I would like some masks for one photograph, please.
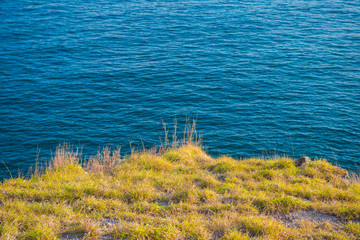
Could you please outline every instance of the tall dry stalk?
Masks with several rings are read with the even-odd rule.
[[[69,164],[77,164],[79,163],[79,159],[80,153],[78,147],[74,152],[73,147],[66,143],[64,144],[59,144],[56,149],[55,154],[52,158],[52,160],[50,164],[49,165],[49,169],[55,169],[53,168],[63,167]]]
[[[93,173],[109,173],[114,169],[115,165],[119,164],[121,161],[121,156],[120,151],[121,149],[119,148],[113,151],[112,151],[110,147],[105,147],[100,151],[98,151],[97,155],[93,157],[90,158],[85,165],[85,169],[90,172]]]

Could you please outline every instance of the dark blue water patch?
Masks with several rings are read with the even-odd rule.
[[[234,1],[228,0],[182,1],[120,1],[104,0],[98,1],[4,0],[0,9],[0,159],[5,163],[0,168],[0,177],[8,177],[7,166],[13,174],[35,165],[37,148],[42,158],[48,159],[59,143],[68,142],[83,146],[83,155],[94,154],[103,146],[123,147],[124,154],[129,151],[130,145],[151,147],[160,144],[159,137],[162,133],[162,120],[169,125],[177,118],[181,129],[187,116],[198,118],[197,128],[203,135],[203,144],[212,155],[227,154],[236,157],[260,156],[274,153],[298,156],[323,157],[348,169],[355,170],[360,158],[360,9],[360,3],[354,0],[296,1]]]

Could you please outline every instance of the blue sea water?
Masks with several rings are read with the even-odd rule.
[[[83,147],[83,155],[93,155],[103,146],[123,147],[122,153],[128,152],[130,144],[137,146],[143,142],[146,147],[158,145],[162,134],[162,121],[170,125],[176,116],[178,128],[182,128],[186,117],[197,117],[197,129],[203,136],[203,144],[211,155],[227,154],[237,158],[278,153],[296,157],[306,155],[312,158],[323,157],[345,168],[356,170],[360,160],[360,0],[190,0],[99,0],[95,1],[69,0],[2,0],[0,10],[0,159],[0,177],[9,177],[5,164],[13,174],[35,165],[37,151],[40,150],[40,158],[49,159],[58,144],[66,141]]]

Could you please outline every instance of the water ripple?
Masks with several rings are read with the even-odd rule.
[[[239,1],[225,0],[187,0],[182,2],[157,0],[117,1],[112,0],[88,1],[21,0],[17,1],[4,0],[0,12],[0,80],[2,88],[0,92],[0,159],[15,173],[34,165],[37,147],[41,148],[41,156],[47,158],[59,142],[70,141],[83,146],[83,152],[87,155],[95,153],[100,145],[122,146],[125,153],[129,148],[129,140],[141,147],[141,139],[147,147],[158,144],[163,120],[169,124],[177,117],[181,129],[187,116],[198,118],[198,130],[203,133],[203,142],[212,154],[227,154],[238,157],[267,154],[274,150],[292,156],[292,147],[297,156],[324,157],[338,162],[344,167],[356,170],[355,163],[359,164],[360,134],[360,3],[354,0]],[[0,177],[7,177],[7,171],[3,166],[0,170]]]

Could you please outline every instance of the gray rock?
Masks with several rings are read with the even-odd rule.
[[[311,161],[311,159],[309,157],[303,156],[301,157],[295,161],[295,166],[298,167],[303,167],[310,163]]]

